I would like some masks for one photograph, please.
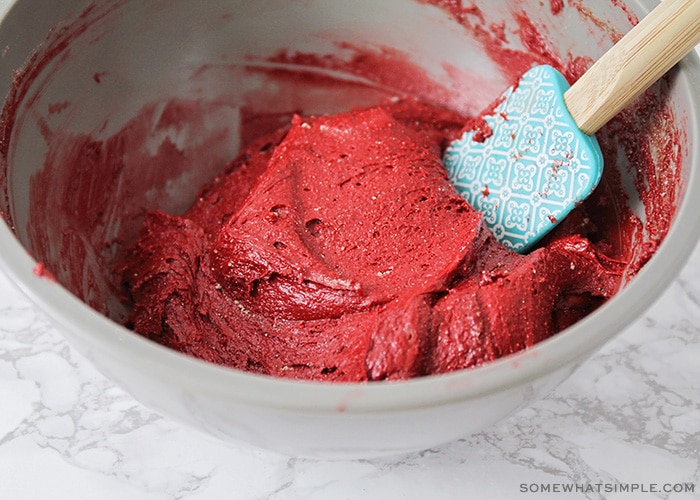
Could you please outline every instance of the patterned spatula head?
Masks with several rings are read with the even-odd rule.
[[[451,181],[461,195],[475,208],[484,214],[484,220],[495,236],[503,245],[519,253],[525,253],[592,192],[601,178],[603,167],[602,153],[595,137],[587,135],[581,131],[567,109],[563,95],[570,86],[561,73],[549,66],[537,66],[525,73],[518,82],[501,96],[493,110],[483,115],[481,125],[465,133],[445,150],[443,161]]]

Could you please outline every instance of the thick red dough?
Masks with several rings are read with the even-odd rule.
[[[230,165],[229,170],[206,187],[193,207],[181,217],[152,212],[146,219],[144,233],[131,252],[124,277],[135,304],[131,320],[135,331],[168,346],[209,361],[259,373],[292,378],[335,381],[402,379],[474,366],[533,345],[579,319],[617,291],[623,265],[602,255],[582,236],[563,236],[525,257],[511,252],[495,242],[480,217],[450,185],[440,160],[441,149],[461,128],[460,116],[409,100],[332,116],[294,117],[290,129],[255,141]]]

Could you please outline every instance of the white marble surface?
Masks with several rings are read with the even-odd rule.
[[[41,314],[0,273],[0,499],[24,500],[53,499],[331,499],[593,498],[700,498],[700,247],[674,284],[647,314],[614,340],[547,398],[485,432],[436,449],[392,459],[330,462],[284,457],[261,451],[232,448],[148,410],[103,377],[65,342]],[[682,483],[694,485],[695,493],[604,493],[619,483],[649,490]],[[539,488],[543,485],[576,485],[589,491],[569,493],[522,493],[521,488]]]

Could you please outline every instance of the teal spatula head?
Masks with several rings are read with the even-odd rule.
[[[461,138],[451,143],[444,153],[443,160],[451,182],[462,196],[476,209],[484,213],[484,220],[495,236],[503,245],[519,253],[527,252],[546,234],[592,192],[600,180],[603,168],[602,152],[594,135],[587,135],[581,131],[569,112],[564,101],[564,94],[570,87],[561,73],[549,66],[537,66],[525,73],[516,85],[507,90],[500,98],[496,107],[481,117],[483,121],[476,129],[465,132]]]

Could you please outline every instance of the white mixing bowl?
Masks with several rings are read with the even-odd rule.
[[[664,151],[656,151],[660,169],[680,169],[680,185],[670,187],[677,195],[671,226],[656,254],[613,299],[573,326],[526,351],[474,369],[394,383],[328,384],[291,381],[240,372],[199,361],[151,342],[121,326],[126,310],[110,281],[109,259],[119,252],[130,229],[148,207],[180,212],[191,202],[200,186],[238,152],[238,122],[251,106],[259,110],[325,112],[368,103],[390,93],[415,93],[467,112],[477,112],[510,83],[508,75],[485,54],[482,35],[502,29],[516,50],[521,50],[517,12],[525,12],[556,56],[598,58],[618,34],[627,31],[634,16],[648,13],[654,2],[629,2],[629,10],[606,0],[591,1],[578,8],[533,0],[477,2],[479,10],[464,14],[461,25],[453,2],[406,0],[324,0],[204,0],[107,0],[88,5],[85,0],[17,0],[0,25],[0,92],[8,97],[0,129],[0,211],[0,267],[52,319],[69,341],[105,374],[146,405],[216,436],[294,455],[333,457],[366,457],[424,449],[481,430],[551,391],[588,357],[640,316],[676,276],[697,242],[700,231],[700,66],[694,53],[655,92],[665,92],[667,112],[649,130],[649,143],[673,134],[682,138],[675,162],[665,162]],[[46,161],[62,149],[61,137],[108,138],[147,105],[159,106],[173,97],[194,102],[209,138],[180,136],[171,140],[208,148],[210,162],[195,170],[176,165],[156,173],[117,168],[113,174],[127,186],[146,183],[123,199],[123,210],[115,212],[96,240],[86,212],[94,210],[84,186],[101,189],[89,168],[69,180]],[[348,76],[367,85],[364,92],[289,78],[304,61],[293,54],[333,55],[335,61],[349,60],[362,50],[423,69],[418,77],[437,82],[434,87],[378,78],[382,68],[366,66],[363,73]],[[64,199],[38,200],[34,184],[41,175],[45,186],[64,186]],[[275,81],[264,80],[273,67],[279,70]],[[39,261],[55,276],[56,281],[36,267]],[[645,207],[631,201],[642,219]],[[634,185],[629,183],[630,200],[635,200]]]

